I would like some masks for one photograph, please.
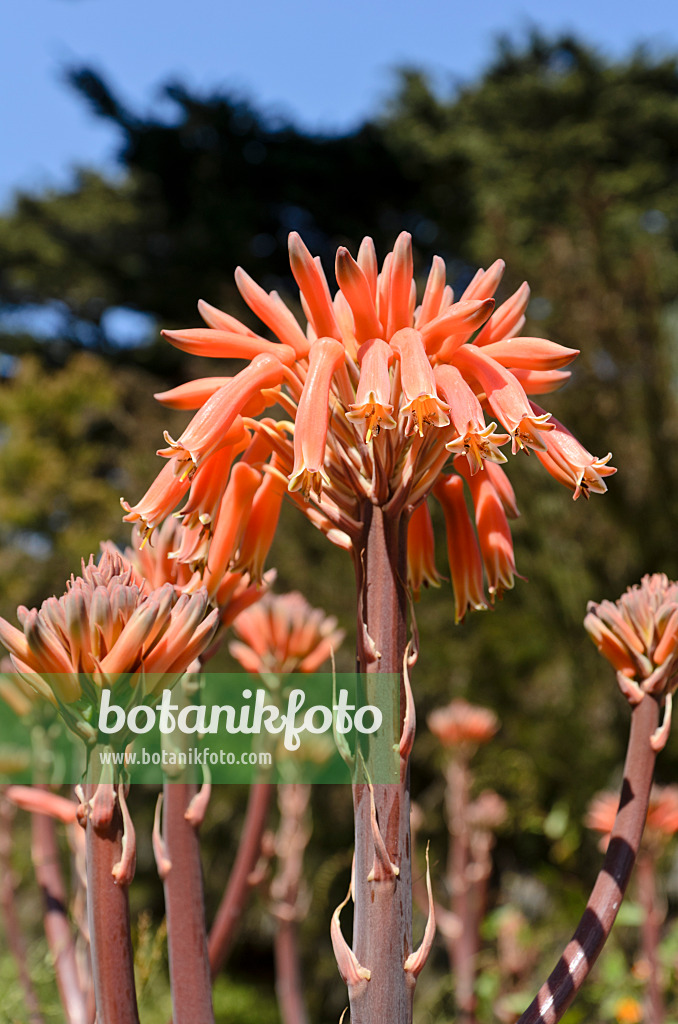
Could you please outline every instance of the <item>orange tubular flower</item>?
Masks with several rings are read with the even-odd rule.
[[[433,369],[428,359],[421,334],[414,329],[402,328],[391,340],[391,346],[400,358],[400,374],[404,401],[400,411],[409,418],[406,433],[410,433],[414,424],[419,435],[423,437],[423,427],[425,423],[441,427],[447,426],[450,422],[445,403],[440,400],[437,394]]]
[[[607,489],[604,478],[616,473],[616,468],[607,465],[612,456],[611,452],[603,458],[597,458],[589,453],[558,420],[551,416],[549,423],[553,425],[553,430],[546,437],[546,452],[537,451],[537,456],[547,470],[554,478],[573,489],[573,501],[582,494],[587,498],[593,493],[605,493]],[[536,414],[546,415],[535,403],[529,402]]]
[[[540,451],[546,451],[545,442],[541,435],[554,427],[546,422],[551,416],[547,413],[537,416],[533,413],[524,390],[515,377],[498,362],[485,354],[484,350],[468,345],[456,351],[454,355],[455,364],[462,372],[466,371],[476,379],[486,394],[488,403],[495,414],[507,428],[512,437],[512,450],[514,455],[519,448],[529,448]]]
[[[390,402],[391,387],[389,368],[394,358],[392,348],[385,342],[375,337],[362,345],[358,351],[358,358],[361,370],[360,378],[356,394],[356,402],[352,404],[345,416],[354,422],[366,421],[366,438],[367,444],[381,428],[392,429],[397,425],[392,415],[393,407]]]
[[[445,445],[448,451],[466,456],[472,474],[483,468],[483,459],[499,463],[507,462],[506,457],[499,451],[499,447],[509,441],[509,434],[497,434],[495,422],[486,427],[480,402],[457,368],[451,365],[442,365],[435,368],[435,379],[449,407],[451,420],[456,431],[459,436]]]
[[[497,595],[501,596],[504,590],[513,589],[516,572],[512,540],[509,524],[501,500],[488,474],[484,473],[475,475],[470,472],[462,456],[457,456],[455,466],[468,483],[474,505],[477,533],[490,596],[493,601]]]
[[[260,583],[263,578],[265,561],[273,541],[280,514],[283,497],[287,489],[287,481],[275,467],[275,460],[270,471],[264,477],[263,482],[255,493],[249,515],[245,527],[237,558],[233,566],[236,570],[247,571],[254,583]]]
[[[202,571],[210,564],[210,590],[219,585],[211,564],[226,574],[247,567],[259,579],[277,518],[284,477],[290,499],[333,543],[349,550],[363,544],[368,506],[380,507],[391,520],[409,521],[418,530],[426,514],[423,503],[439,482],[443,505],[458,518],[471,547],[452,539],[458,619],[470,607],[485,607],[480,560],[472,526],[462,505],[463,486],[455,463],[456,484],[440,478],[450,454],[466,457],[469,473],[490,481],[508,516],[517,513],[511,486],[497,464],[507,461],[501,449],[510,437],[512,454],[535,449],[547,470],[577,493],[602,492],[612,468],[579,445],[550,414],[531,405],[527,396],[546,394],[563,384],[576,351],[537,337],[520,338],[530,293],[526,284],[495,310],[494,295],[505,269],[501,260],[478,272],[457,302],[445,280],[445,262],[435,257],[418,307],[410,236],[403,231],[380,268],[371,238],[364,239],[355,258],[342,246],[337,253],[335,269],[338,290],[328,283],[319,260],[313,257],[296,232],[289,237],[290,263],[307,323],[301,325],[275,292],[268,293],[239,268],[235,274],[239,292],[270,338],[254,332],[232,317],[203,302],[198,305],[207,327],[166,333],[169,341],[188,351],[217,358],[244,357],[251,362],[234,377],[205,378],[157,396],[175,408],[198,409],[181,436],[159,452],[170,463],[137,506],[125,505],[128,521],[139,521],[148,535],[177,505],[192,484],[183,513],[184,540],[177,545],[178,559]],[[233,544],[212,562],[207,552],[214,543],[215,503],[242,462],[264,474],[255,493],[247,498],[251,518]],[[488,570],[491,589],[507,586],[512,573],[506,527],[502,519],[503,562]],[[416,590],[428,571],[421,562],[412,578]],[[260,417],[263,409],[283,410],[277,422]],[[253,462],[244,450],[260,440],[263,446]],[[268,494],[272,502],[270,519],[264,514]]]
[[[171,514],[190,486],[190,481],[185,477],[180,479],[175,475],[173,466],[169,462],[163,468],[144,496],[136,505],[132,506],[122,498],[121,503],[126,513],[124,521],[142,524],[143,536],[150,535],[155,528],[159,524]]]
[[[306,498],[312,488],[320,496],[323,480],[327,485],[330,481],[324,467],[325,451],[330,412],[330,391],[333,375],[344,361],[344,349],[341,343],[330,337],[318,338],[311,346],[308,372],[298,407],[294,438],[294,465],[289,484],[290,491],[301,490]]]
[[[419,600],[422,585],[440,587],[440,578],[435,566],[435,541],[433,525],[427,503],[425,501],[416,508],[411,517],[408,529],[407,559],[408,565],[408,580],[414,600]]]
[[[229,431],[248,402],[262,391],[280,384],[283,377],[283,364],[274,355],[258,355],[249,366],[236,375],[228,384],[216,391],[200,410],[178,441],[174,441],[167,435],[168,448],[161,450],[157,453],[177,461],[175,472],[181,477],[191,475],[202,461],[230,441]]]
[[[228,567],[234,560],[246,528],[248,518],[255,494],[262,481],[262,474],[244,462],[239,462],[234,468],[229,482],[222,499],[204,573],[204,581],[211,598],[215,594]]]
[[[478,544],[466,506],[464,494],[464,481],[460,476],[453,475],[442,478],[434,489],[435,496],[440,503],[444,513],[446,526],[448,557],[455,595],[455,622],[463,621],[468,609],[478,610],[487,608],[483,585],[482,562]]]

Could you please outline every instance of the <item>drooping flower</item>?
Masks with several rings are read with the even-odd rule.
[[[99,698],[103,687],[110,688],[123,706],[139,702],[153,702],[155,693],[174,682],[211,641],[218,623],[218,610],[210,611],[204,586],[192,594],[182,594],[169,582],[154,590],[123,555],[106,547],[97,566],[92,556],[77,578],[72,576],[64,596],[47,598],[39,609],[18,608],[19,630],[0,617],[0,640],[9,652],[14,668],[38,694],[56,706],[69,727],[88,742],[96,742]]]
[[[479,544],[490,595],[493,601],[496,595],[501,596],[504,590],[512,589],[516,572],[512,539],[507,515],[492,477],[489,473],[472,473],[469,469],[466,461],[461,455],[455,458],[455,467],[468,484],[475,512],[475,520]]]
[[[538,458],[551,475],[574,491],[573,501],[583,494],[586,499],[593,493],[605,493],[607,489],[604,479],[617,471],[608,465],[612,452],[600,459],[590,454],[554,416],[550,420],[554,428],[545,438],[546,451],[536,451]],[[543,414],[543,410],[534,403],[529,402],[535,413]]]
[[[450,475],[442,478],[434,487],[434,494],[442,507],[445,519],[447,540],[448,558],[455,595],[455,622],[463,621],[468,609],[479,610],[487,607],[483,583],[482,561],[478,544],[468,512],[464,495],[464,481],[459,475]]]
[[[408,567],[408,582],[415,600],[419,600],[422,585],[439,587],[441,578],[436,570],[435,561],[435,541],[433,525],[427,503],[423,501],[415,510],[409,522],[407,555]]]
[[[212,591],[219,573],[248,570],[259,579],[284,492],[332,542],[348,550],[360,547],[368,505],[382,506],[390,517],[410,520],[410,530],[429,530],[422,503],[434,489],[444,505],[458,620],[469,607],[486,607],[481,569],[484,560],[491,595],[510,586],[515,572],[507,523],[501,518],[502,553],[490,552],[485,529],[497,496],[507,515],[515,514],[515,499],[499,463],[506,463],[509,439],[513,453],[535,451],[552,476],[574,489],[575,496],[605,490],[604,478],[615,470],[580,446],[550,414],[531,404],[529,396],[552,392],[570,376],[565,368],[578,352],[544,339],[521,337],[530,290],[524,285],[495,311],[493,297],[504,271],[502,260],[478,272],[457,302],[445,282],[445,262],[435,256],[420,305],[417,301],[410,236],[403,232],[379,269],[372,239],[364,238],[355,260],[344,246],[338,250],[335,270],[338,289],[333,296],[319,260],[314,259],[297,234],[290,235],[290,262],[307,322],[304,328],[275,292],[267,293],[239,268],[235,279],[243,299],[272,337],[251,330],[233,317],[203,302],[198,305],[207,327],[163,332],[171,344],[202,356],[251,360],[237,375],[205,378],[156,397],[175,408],[198,409],[183,433],[158,453],[169,461],[156,482],[135,506],[125,505],[128,521],[138,521],[147,537],[184,499],[183,528],[191,535],[176,546],[176,557],[205,575]],[[470,475],[492,483],[493,491],[469,481],[478,521],[475,527],[462,508],[463,486],[459,461],[450,468],[451,456],[464,456]],[[415,590],[436,575],[422,562],[431,538],[422,536],[407,544],[420,560],[412,579]],[[250,480],[228,521],[217,510],[235,475]],[[254,520],[266,539],[260,545],[254,537]],[[244,462],[259,473],[258,478],[237,468]],[[265,410],[282,410],[282,417],[261,416]],[[463,537],[449,535],[461,521]],[[481,559],[474,533],[481,529]],[[247,452],[258,445],[256,460]]]

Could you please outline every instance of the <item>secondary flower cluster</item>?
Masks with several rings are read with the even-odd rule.
[[[460,698],[452,700],[446,707],[437,709],[430,713],[427,720],[429,728],[444,747],[455,747],[474,748],[479,745],[488,743],[499,729],[499,722],[496,715],[488,708],[471,704]]]
[[[206,589],[202,588],[192,594],[182,594],[169,582],[154,589],[124,556],[111,547],[106,547],[97,566],[92,556],[79,577],[72,577],[63,596],[47,598],[39,609],[18,608],[21,631],[0,617],[0,640],[9,652],[14,668],[37,693],[57,707],[70,728],[91,743],[96,740],[96,719],[101,688],[110,686],[120,703],[153,701],[155,692],[173,683],[211,642],[219,622],[219,610],[210,611]]]
[[[326,616],[322,609],[312,607],[299,592],[276,595],[269,592],[256,604],[239,614],[233,625],[237,639],[229,643],[230,652],[247,672],[282,675],[294,672],[308,673],[315,672],[341,644],[345,634],[337,625],[336,617]]]
[[[355,260],[344,246],[337,251],[335,271],[338,289],[333,297],[319,260],[313,258],[297,234],[290,235],[290,260],[307,323],[305,331],[276,292],[267,293],[239,268],[235,280],[245,302],[274,337],[273,341],[203,301],[198,306],[207,327],[163,332],[172,344],[191,354],[249,361],[235,376],[203,378],[155,396],[170,407],[198,410],[184,432],[158,452],[168,461],[147,494],[134,506],[124,503],[127,515],[147,536],[187,497],[179,514],[184,532],[175,557],[200,570],[211,595],[224,571],[246,571],[259,580],[285,492],[332,542],[347,549],[360,546],[366,504],[379,504],[393,518],[410,516],[409,575],[415,595],[423,583],[438,583],[433,556],[433,530],[426,499],[432,492],[444,509],[458,620],[471,608],[486,607],[483,570],[491,598],[513,584],[515,569],[508,517],[517,514],[513,493],[501,465],[508,460],[502,449],[534,451],[549,473],[572,489],[575,495],[605,492],[610,459],[593,457],[559,422],[530,399],[558,388],[570,375],[564,368],[578,352],[540,338],[520,337],[530,292],[526,283],[496,310],[493,296],[505,269],[502,260],[478,272],[456,303],[447,283],[444,260],[435,256],[420,303],[416,296],[410,235],[403,232],[379,269],[372,240],[364,238]],[[283,413],[278,419],[260,415],[273,406]],[[465,492],[472,498],[475,524],[467,511]]]
[[[616,602],[589,603],[584,625],[600,651],[615,667],[622,690],[636,702],[643,692],[661,694],[675,690],[678,674],[678,583],[669,581],[665,574],[645,575],[639,585],[629,587],[624,595]]]

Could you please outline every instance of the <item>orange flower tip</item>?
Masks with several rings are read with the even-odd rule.
[[[341,246],[337,249],[336,258],[336,267],[338,272],[352,273],[354,268],[355,262],[346,246]]]
[[[195,380],[191,382],[163,392],[154,393],[154,397],[159,403],[171,408],[182,410],[194,410],[199,408],[221,387],[227,384],[231,378],[227,377],[209,377]]]
[[[484,354],[495,359],[503,366],[526,371],[554,371],[568,365],[580,354],[580,350],[569,348],[541,338],[520,336],[502,339],[482,346]]]

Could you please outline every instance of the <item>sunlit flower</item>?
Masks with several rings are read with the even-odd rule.
[[[464,481],[459,475],[443,476],[434,489],[434,495],[442,507],[445,519],[448,557],[455,597],[455,622],[463,621],[468,610],[479,610],[487,607],[483,582],[482,559],[471,519],[468,513],[464,492]]]
[[[468,608],[485,608],[483,564],[491,597],[512,585],[515,569],[507,522],[497,509],[516,515],[515,498],[499,464],[521,451],[535,451],[549,472],[579,495],[603,491],[611,466],[590,454],[548,413],[531,404],[529,396],[551,393],[570,376],[565,368],[578,352],[544,339],[520,337],[530,292],[525,284],[495,310],[494,295],[505,269],[501,260],[478,272],[456,303],[446,280],[445,262],[435,257],[418,305],[410,236],[403,232],[379,269],[373,242],[366,237],[354,259],[344,246],[337,251],[335,272],[338,289],[333,296],[322,268],[295,232],[289,237],[290,263],[307,323],[301,325],[276,292],[267,293],[239,267],[235,280],[245,302],[263,325],[261,334],[202,301],[198,306],[207,327],[163,332],[172,344],[200,356],[251,360],[236,376],[207,377],[156,396],[174,408],[198,410],[180,437],[159,451],[168,463],[144,497],[135,506],[125,505],[127,521],[138,522],[146,537],[185,499],[181,523],[190,536],[176,546],[176,557],[203,575],[212,594],[220,574],[246,570],[259,580],[284,493],[333,543],[359,552],[371,506],[381,506],[392,520],[410,521],[410,530],[424,532],[408,541],[411,585],[417,593],[423,583],[437,581],[424,499],[435,490],[444,508],[458,620]],[[459,473],[466,476],[476,514],[476,525],[463,509],[464,486]],[[230,481],[240,475],[239,508],[219,509],[225,494],[236,500]],[[260,415],[267,409],[278,412],[278,419]],[[464,457],[468,472],[463,471],[454,456]],[[238,469],[243,462],[260,475]],[[247,453],[258,444],[256,460]]]
[[[361,346],[358,352],[358,359],[361,371],[354,403],[350,405],[347,418],[357,423],[364,422],[366,427],[366,441],[369,443],[382,427],[392,430],[397,425],[393,415],[393,407],[390,402],[391,388],[389,369],[393,362],[394,353],[390,346],[378,337],[374,337]]]
[[[408,565],[408,582],[415,600],[419,600],[422,585],[439,587],[441,578],[436,570],[435,561],[435,539],[433,526],[427,503],[423,501],[415,510],[410,520],[408,531],[407,559]]]
[[[201,587],[201,577],[188,563],[180,561],[177,556],[179,544],[186,533],[177,517],[166,520],[154,535],[154,545],[140,543],[142,533],[136,526],[132,533],[132,546],[124,550],[125,557],[130,561],[152,589],[157,589],[170,582],[179,592],[193,593]],[[245,571],[228,571],[222,575],[212,599],[212,604],[218,609],[220,622],[224,627],[229,626],[239,614],[262,597],[275,579],[275,569],[256,577]],[[117,551],[113,545],[103,544],[102,548]],[[193,530],[199,535],[200,526]]]
[[[612,664],[617,671],[619,682],[627,695],[635,693],[636,703],[644,692],[657,694],[670,693],[675,689],[678,676],[678,584],[670,581],[664,574],[645,575],[639,585],[631,586],[617,602],[589,603],[584,625],[600,651]]]
[[[455,467],[468,484],[475,512],[475,520],[480,549],[491,599],[508,589],[512,589],[516,572],[512,539],[507,514],[504,508],[501,497],[494,485],[494,478],[488,473],[473,473],[469,471],[466,460],[461,455],[455,458]]]
[[[232,626],[237,638],[229,644],[230,652],[248,672],[280,675],[295,672],[309,673],[317,670],[340,645],[344,637],[344,630],[338,629],[336,618],[326,616],[321,609],[313,608],[299,592],[277,595],[269,592],[259,602],[240,614]]]
[[[582,494],[587,498],[593,493],[606,493],[607,487],[604,479],[617,471],[608,465],[612,452],[600,459],[590,454],[554,416],[550,419],[554,429],[545,436],[546,451],[537,451],[537,456],[549,473],[556,479],[573,490],[574,501]],[[543,410],[534,403],[530,402],[531,407],[535,413],[543,414]]]
[[[97,566],[92,556],[86,566],[83,561],[82,576],[72,577],[63,596],[46,599],[39,609],[18,608],[19,630],[0,617],[0,639],[9,652],[15,670],[39,695],[57,707],[68,726],[91,743],[95,741],[100,693],[103,687],[111,688],[122,705],[149,700],[165,685],[171,685],[211,641],[218,623],[218,610],[209,611],[207,592],[203,586],[193,594],[182,594],[169,582],[154,590],[124,556],[107,546]]]
[[[429,728],[436,736],[443,746],[448,747],[485,744],[491,740],[499,728],[499,722],[495,714],[490,709],[470,704],[461,698],[452,700],[446,707],[435,710],[427,718]]]

